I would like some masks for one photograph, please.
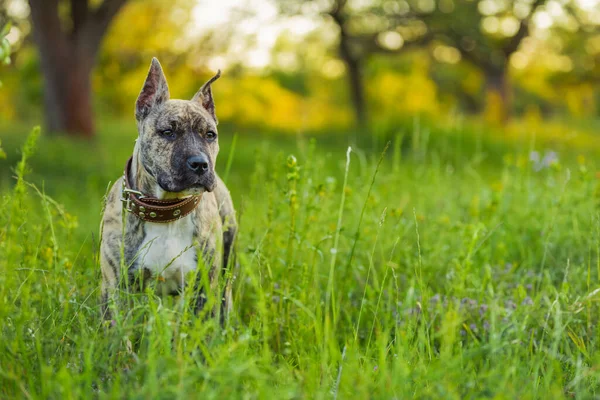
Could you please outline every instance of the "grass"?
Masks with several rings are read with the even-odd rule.
[[[156,297],[151,291],[132,297],[133,309],[106,330],[99,316],[98,230],[102,197],[110,180],[116,179],[133,146],[134,126],[128,123],[104,122],[97,142],[79,143],[41,136],[33,152],[34,137],[19,153],[28,131],[18,126],[0,126],[0,136],[9,158],[0,164],[0,321],[0,398],[485,398],[591,398],[599,395],[598,301],[600,294],[600,189],[593,157],[597,150],[588,148],[587,158],[566,146],[559,147],[558,162],[533,162],[529,152],[548,149],[541,141],[488,139],[484,131],[460,126],[441,128],[418,126],[394,136],[384,155],[385,140],[354,146],[349,154],[344,136],[321,138],[266,136],[239,133],[232,152],[232,132],[222,129],[218,171],[229,171],[227,178],[240,218],[238,249],[240,269],[235,286],[233,322],[225,329],[196,317],[177,299]]]

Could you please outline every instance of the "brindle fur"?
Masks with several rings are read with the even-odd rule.
[[[139,136],[134,147],[132,169],[129,177],[134,189],[141,191],[144,195],[163,199],[202,194],[202,198],[197,208],[189,215],[193,224],[193,243],[196,253],[202,255],[205,264],[208,268],[209,288],[201,287],[202,270],[197,273],[198,281],[194,284],[196,298],[194,305],[197,310],[202,309],[206,297],[204,292],[207,288],[214,293],[218,290],[219,280],[227,276],[226,271],[233,252],[233,245],[237,229],[234,209],[228,189],[215,172],[215,163],[219,149],[218,140],[210,138],[209,132],[217,133],[217,122],[211,88],[212,82],[218,78],[218,74],[206,83],[190,101],[180,100],[170,100],[167,83],[158,60],[153,59],[148,75],[136,104],[136,114]],[[149,223],[142,221],[128,212],[124,213],[121,201],[122,177],[114,184],[107,197],[102,223],[101,263],[102,275],[102,303],[105,318],[110,318],[109,303],[116,298],[119,290],[125,287],[133,291],[143,286],[143,281],[153,277],[147,266],[151,261],[139,256],[146,250],[141,248],[147,233]],[[200,175],[186,167],[187,158],[202,153],[208,157],[209,171]],[[222,286],[221,317],[222,322],[231,307],[231,278]],[[182,290],[186,284],[183,280],[175,292]],[[175,137],[165,136],[165,131],[173,132]],[[122,248],[124,256],[122,261],[121,256]]]

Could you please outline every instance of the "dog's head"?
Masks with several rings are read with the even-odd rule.
[[[219,148],[217,134],[217,121],[211,88],[211,84],[220,77],[220,72],[205,83],[191,100],[170,100],[169,89],[160,64],[157,59],[153,58],[148,75],[136,103],[136,117],[139,134],[138,142],[139,160],[146,172],[152,176],[163,191],[187,195],[200,193],[204,191],[212,191],[216,185],[215,164]]]

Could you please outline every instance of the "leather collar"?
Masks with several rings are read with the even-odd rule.
[[[203,195],[190,196],[183,199],[173,199],[163,200],[151,197],[144,196],[141,192],[133,189],[130,182],[129,177],[133,157],[130,157],[125,166],[121,200],[123,204],[123,208],[140,219],[147,222],[164,223],[175,221],[191,213],[197,207]]]

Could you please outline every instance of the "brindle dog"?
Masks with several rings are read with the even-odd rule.
[[[220,76],[220,72],[203,85],[191,100],[170,100],[167,82],[159,62],[154,57],[147,77],[136,103],[135,112],[139,136],[133,150],[133,155],[123,176],[114,184],[107,197],[102,223],[101,255],[103,312],[106,319],[111,319],[109,305],[123,288],[138,290],[150,279],[155,279],[157,289],[163,293],[180,294],[188,287],[194,289],[194,307],[199,311],[207,301],[206,290],[222,298],[211,309],[213,315],[220,312],[222,322],[231,307],[231,278],[224,284],[220,280],[228,277],[227,268],[233,253],[233,245],[237,229],[234,209],[228,189],[215,172],[215,163],[219,149],[216,117],[211,85]],[[186,280],[198,266],[205,266],[207,270],[198,271],[195,285],[187,285]],[[187,209],[179,206],[188,202]]]

